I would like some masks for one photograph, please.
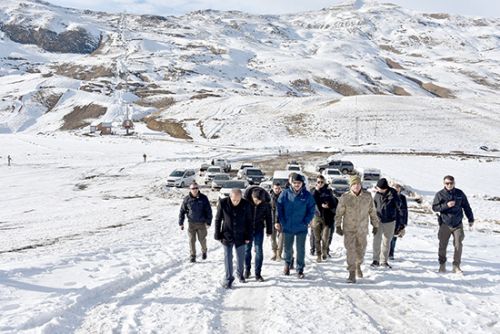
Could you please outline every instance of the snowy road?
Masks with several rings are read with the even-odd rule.
[[[500,235],[491,231],[488,226],[466,233],[463,261],[464,276],[437,273],[437,227],[431,214],[410,213],[410,224],[407,235],[399,243],[393,270],[373,270],[365,266],[365,278],[355,285],[346,284],[345,254],[340,237],[334,236],[332,259],[317,265],[309,255],[306,260],[305,281],[282,275],[282,263],[270,261],[270,242],[265,240],[264,282],[235,283],[234,289],[228,291],[219,287],[223,273],[222,248],[212,237],[213,229],[209,231],[209,259],[193,264],[188,262],[187,234],[176,225],[179,202],[188,191],[162,188],[166,174],[180,164],[192,163],[187,156],[207,153],[205,148],[170,145],[166,151],[163,143],[148,143],[150,151],[159,152],[149,163],[139,163],[145,146],[139,141],[104,143],[91,140],[81,145],[76,155],[73,139],[69,136],[67,147],[52,139],[42,140],[34,151],[30,143],[18,143],[18,152],[30,147],[32,154],[24,160],[18,157],[13,168],[1,167],[0,181],[7,194],[0,211],[0,332],[5,333],[264,333],[500,333],[500,274]],[[414,175],[398,175],[399,179],[409,178],[417,189],[428,189],[428,184],[417,184]],[[487,222],[487,203],[478,207],[477,216]],[[104,158],[97,161],[90,158],[98,149]],[[412,157],[416,165],[427,162],[425,157]],[[371,236],[365,261],[371,263]]]

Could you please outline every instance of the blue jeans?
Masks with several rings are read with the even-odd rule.
[[[397,237],[393,237],[390,244],[390,249],[389,256],[392,257],[394,256],[395,247],[396,245]]]
[[[261,272],[263,261],[263,247],[262,249],[264,238],[264,231],[263,230],[259,231],[254,231],[253,239],[250,243],[246,244],[245,255],[245,267],[248,272],[251,268],[252,252],[252,246],[254,243],[256,252],[255,261],[255,275],[257,276],[261,274]]]
[[[245,245],[240,245],[242,246],[237,247],[232,243],[227,245],[223,245],[224,251],[225,279],[224,277],[225,282],[230,284],[234,281],[233,270],[233,246],[236,250],[237,266],[237,270],[236,272],[239,277],[243,276],[244,259],[245,251]]]
[[[306,233],[294,234],[284,233],[284,251],[285,261],[288,266],[291,266],[292,262],[293,248],[294,239],[295,239],[297,256],[297,267],[296,265],[297,272],[303,272],[305,265],[305,247],[307,232]]]

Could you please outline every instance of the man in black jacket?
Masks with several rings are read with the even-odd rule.
[[[196,262],[196,248],[195,244],[197,236],[201,245],[202,251],[202,259],[207,259],[207,243],[206,239],[207,235],[207,228],[210,227],[212,219],[212,211],[211,206],[207,197],[199,191],[199,187],[197,183],[193,182],[190,186],[190,192],[184,199],[180,208],[179,219],[179,224],[182,230],[184,230],[184,224],[185,216],[187,215],[189,225],[188,229],[190,248],[190,262]]]
[[[469,225],[472,228],[474,221],[474,216],[466,196],[460,189],[455,188],[455,180],[453,176],[448,175],[444,177],[444,188],[436,194],[433,203],[432,209],[439,214],[438,218],[439,226],[438,239],[439,237],[439,251],[438,251],[440,267],[438,272],[446,272],[446,252],[450,236],[453,235],[454,243],[454,250],[453,273],[463,273],[460,267],[462,251],[462,242],[464,238],[464,233],[462,221],[464,212],[468,219]]]
[[[257,281],[262,282],[264,281],[261,272],[263,261],[263,254],[264,228],[268,237],[272,235],[272,218],[270,201],[271,199],[269,194],[262,188],[258,186],[250,186],[245,192],[245,198],[251,203],[252,221],[252,240],[246,245],[245,256],[245,278],[249,278],[250,276],[252,257],[252,245],[255,245],[255,277]]]
[[[381,223],[379,228],[374,236],[373,243],[373,260],[372,267],[376,267],[380,265],[387,268],[391,268],[388,262],[390,247],[390,243],[393,237],[396,224],[397,216],[401,215],[401,201],[395,189],[391,188],[385,178],[381,178],[377,183],[377,192],[374,197],[374,202],[378,217]]]
[[[324,175],[317,175],[316,185],[312,192],[316,205],[315,215],[312,224],[311,229],[314,234],[315,247],[317,258],[317,262],[325,261],[327,258],[329,246],[330,231],[332,231],[335,220],[335,213],[338,203],[338,201],[333,194],[332,190],[327,186]]]
[[[240,189],[233,189],[228,198],[221,199],[218,204],[217,212],[215,220],[215,233],[214,238],[223,244],[224,251],[225,277],[223,283],[223,288],[231,288],[234,279],[233,272],[233,246],[236,250],[237,264],[237,275],[241,283],[246,283],[243,273],[245,250],[245,245],[251,241],[252,223],[251,210],[249,202],[242,198],[242,193]]]
[[[391,242],[389,256],[389,260],[394,260],[394,254],[397,238],[402,238],[405,233],[405,229],[408,223],[408,211],[407,200],[405,195],[401,193],[401,185],[397,184],[393,186],[397,192],[401,202],[401,215],[397,215],[396,224],[394,235]]]

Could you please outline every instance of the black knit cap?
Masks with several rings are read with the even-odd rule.
[[[383,178],[381,178],[377,183],[377,187],[381,189],[388,189],[389,187],[387,179]]]

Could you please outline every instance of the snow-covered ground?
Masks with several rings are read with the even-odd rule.
[[[334,236],[332,259],[318,265],[308,255],[304,281],[281,275],[282,264],[270,261],[270,243],[265,241],[264,283],[235,284],[234,290],[223,290],[219,283],[223,275],[222,248],[212,239],[213,227],[209,233],[209,260],[189,264],[187,236],[177,225],[178,207],[187,189],[164,189],[165,178],[173,168],[185,166],[196,167],[210,157],[221,156],[229,158],[237,166],[240,159],[256,159],[277,153],[274,145],[261,145],[250,151],[247,144],[218,146],[207,141],[184,142],[164,136],[143,135],[139,138],[85,137],[57,132],[51,135],[18,134],[0,136],[2,205],[0,211],[0,333],[166,333],[320,333],[500,333],[500,262],[497,255],[500,251],[499,158],[476,158],[464,159],[413,155],[345,153],[344,157],[352,160],[357,167],[378,167],[386,175],[412,188],[425,198],[422,206],[411,201],[410,224],[406,236],[399,240],[393,270],[373,270],[365,265],[365,278],[355,285],[346,284],[345,253],[340,236]],[[475,230],[466,232],[463,260],[464,276],[437,273],[437,224],[428,207],[433,195],[441,186],[442,176],[449,173],[456,175],[458,186],[469,196],[477,221]],[[6,165],[7,153],[14,158],[11,168]],[[148,154],[148,162],[142,162],[142,153]],[[365,260],[371,262],[370,245]],[[313,161],[306,162],[306,169],[313,168]],[[212,200],[217,195],[206,189]]]

